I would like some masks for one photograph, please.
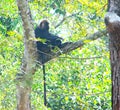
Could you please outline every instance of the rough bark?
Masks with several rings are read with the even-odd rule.
[[[112,110],[120,110],[120,16],[119,18],[120,12],[120,0],[109,0],[109,10],[107,11],[110,11],[106,14],[105,19],[106,27],[108,31],[110,38],[110,45],[109,43],[110,50],[110,54],[111,68],[111,72],[112,76],[111,74],[112,84]]]
[[[35,63],[37,56],[36,51],[36,47],[35,42],[31,39],[34,39],[34,30],[33,28],[31,15],[27,0],[17,0],[17,3],[20,14],[23,22],[24,34],[24,45],[25,47],[23,61],[21,66],[21,70],[17,76],[16,80],[17,94],[17,110],[31,110],[30,95],[31,91],[32,79],[33,75],[32,75],[35,71]]]

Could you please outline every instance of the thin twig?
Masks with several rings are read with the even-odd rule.
[[[59,27],[65,20],[76,15],[80,13],[81,12],[76,12],[78,13],[74,13],[68,16],[64,16],[62,20],[55,26],[55,28]]]

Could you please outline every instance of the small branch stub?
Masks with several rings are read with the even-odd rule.
[[[120,18],[116,13],[112,12],[108,12],[105,16],[105,22],[107,29],[109,33],[114,33],[119,32],[120,28]]]

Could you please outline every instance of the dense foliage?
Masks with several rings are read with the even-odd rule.
[[[94,110],[111,110],[111,79],[109,59],[108,39],[105,35],[104,37],[93,42],[85,41],[89,43],[81,48],[79,48],[65,55],[63,55],[51,61],[46,64],[47,93],[47,100],[48,104],[46,109],[57,110]],[[51,31],[56,34],[57,34],[65,39],[64,41],[76,41],[86,37],[88,35],[93,33],[97,30],[104,29],[104,14],[107,7],[106,0],[73,0],[31,0],[29,2],[33,18],[35,22],[35,26],[42,19],[49,19],[51,26]],[[0,61],[0,110],[11,110],[15,109],[16,105],[16,95],[15,78],[16,74],[19,70],[22,59],[24,47],[23,40],[23,34],[22,23],[17,11],[17,7],[14,0],[2,0],[1,3],[2,8],[0,8]],[[43,80],[42,67],[40,66],[38,70],[34,76],[34,80],[32,88],[32,92],[31,96],[32,100],[32,108],[38,110],[43,110]]]

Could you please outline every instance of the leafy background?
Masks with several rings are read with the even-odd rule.
[[[43,79],[42,68],[41,65],[34,76],[34,80],[32,88],[32,92],[31,96],[32,102],[32,106],[33,110],[41,110],[45,109],[52,110],[111,110],[111,80],[109,55],[108,42],[108,36],[103,36],[105,37],[100,38],[95,41],[88,43],[81,48],[79,48],[65,55],[63,55],[51,61],[46,64],[47,102],[48,102],[47,107],[44,107],[43,100]],[[64,42],[69,41],[76,41],[82,39],[91,34],[99,30],[105,29],[104,21],[104,17],[107,7],[107,0],[45,0],[29,0],[29,3],[31,10],[35,26],[40,23],[41,19],[47,19],[50,23],[50,31],[64,38]],[[19,71],[24,49],[23,38],[23,33],[22,22],[18,12],[17,6],[15,0],[1,0],[0,7],[0,69],[0,110],[14,110],[16,107],[16,92],[15,81],[16,73]]]

